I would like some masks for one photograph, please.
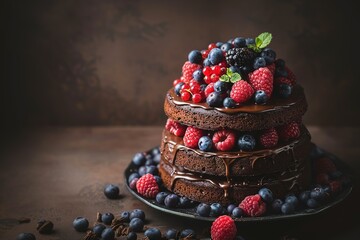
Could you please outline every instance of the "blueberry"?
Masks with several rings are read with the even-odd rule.
[[[202,60],[202,56],[201,52],[197,50],[195,50],[191,51],[188,55],[188,59],[191,63],[200,64],[201,64]]]
[[[281,207],[281,212],[284,214],[289,214],[294,213],[295,209],[293,204],[289,203],[284,203]]]
[[[310,193],[310,197],[320,202],[324,200],[327,196],[327,195],[324,189],[320,187],[315,187]]]
[[[223,61],[224,57],[223,53],[221,52],[223,51],[218,48],[212,48],[214,49],[210,50],[208,57],[210,61],[213,64],[211,65],[216,65]]]
[[[292,93],[292,86],[288,84],[279,84],[276,88],[276,92],[279,97],[284,98],[288,98]]]
[[[285,79],[288,75],[288,73],[285,68],[280,68],[276,67],[275,72],[275,77],[285,77]]]
[[[135,178],[140,178],[140,176],[138,172],[134,172],[133,174],[132,172],[128,178],[128,183],[129,183]]]
[[[182,196],[181,198],[180,196],[179,203],[179,207],[186,208],[190,206],[191,206],[191,200],[188,198],[184,196]]]
[[[214,85],[214,90],[217,92],[222,93],[226,93],[230,88],[230,84],[227,82],[221,81],[219,80],[215,82]]]
[[[238,218],[242,217],[243,213],[243,210],[241,208],[237,207],[235,207],[232,212],[231,215],[236,218]]]
[[[233,45],[230,43],[224,43],[220,48],[222,52],[226,52],[232,48],[233,48]]]
[[[200,87],[200,91],[204,92],[207,86],[207,84],[201,84]]]
[[[17,237],[16,239],[19,240],[36,240],[36,237],[31,233],[20,233]]]
[[[198,146],[201,151],[207,151],[205,152],[211,151],[213,147],[213,143],[211,138],[208,136],[203,136],[199,139],[198,144]]]
[[[134,180],[133,178],[129,184],[129,187],[134,190],[136,190],[136,184],[139,179],[140,178],[134,178]]]
[[[257,59],[256,57],[253,64],[253,68],[255,69],[258,69],[266,66],[266,62],[265,58],[261,57],[257,57]]]
[[[136,153],[133,158],[132,161],[136,166],[140,166],[144,164],[146,160],[145,154],[143,153]]]
[[[280,199],[276,199],[272,202],[271,207],[272,205],[272,211],[275,213],[280,213],[281,211],[281,206],[283,205],[283,201]]]
[[[196,238],[196,234],[194,230],[190,229],[185,229],[181,231],[180,234],[179,238],[182,239],[182,238],[189,239],[194,239]]]
[[[282,59],[277,59],[275,62],[276,69],[277,68],[284,68],[285,66],[285,61]]]
[[[109,184],[105,186],[104,191],[105,196],[110,199],[115,199],[119,197],[119,195],[120,191],[118,186],[111,184]]]
[[[275,61],[276,57],[276,52],[270,48],[265,48],[265,50],[264,48],[260,54],[262,58],[263,57],[265,59],[266,63],[266,65],[272,64]]]
[[[232,73],[239,73],[240,74],[241,73],[240,68],[239,68],[236,66],[230,66],[230,68],[229,68]]]
[[[306,204],[308,200],[309,198],[310,200],[310,192],[311,191],[307,190],[302,192],[299,194],[299,200],[304,204]]]
[[[216,217],[220,216],[223,212],[224,209],[223,208],[220,203],[212,203],[210,206],[210,216],[215,217]]]
[[[182,82],[178,83],[177,83],[174,88],[175,94],[178,96],[182,95],[181,94],[181,87],[185,84]]]
[[[130,212],[128,211],[123,211],[120,215],[120,217],[124,219],[125,222],[130,222]]]
[[[115,237],[115,233],[113,229],[109,227],[107,228],[105,228],[102,233],[101,235],[101,239],[104,240],[113,240]]]
[[[156,182],[158,185],[159,187],[162,183],[162,181],[161,177],[160,177],[156,175],[154,175],[154,177],[156,181]]]
[[[153,159],[151,158],[152,159],[147,159],[145,163],[145,166],[151,166],[156,165]]]
[[[216,47],[220,48],[224,43],[222,42],[216,42]]]
[[[168,193],[164,192],[159,192],[156,196],[156,202],[158,202],[160,204],[164,204],[164,201],[165,199],[168,195]]]
[[[306,206],[309,208],[313,208],[311,209],[319,207],[320,205],[318,201],[312,198],[309,198],[306,203]]]
[[[129,232],[127,236],[127,240],[137,240],[137,234],[134,232]]]
[[[101,220],[104,224],[109,225],[110,225],[113,219],[114,219],[114,215],[111,213],[105,213],[101,215]]]
[[[204,203],[200,203],[197,207],[196,211],[197,213],[198,214],[203,217],[208,217],[210,214],[211,208],[208,204]]]
[[[238,37],[234,39],[233,42],[234,46],[238,48],[246,47],[246,42],[245,38],[241,37]]]
[[[221,95],[221,93],[217,92],[213,92],[211,93],[210,93],[206,99],[206,103],[211,107],[220,107],[222,106],[223,98]]]
[[[155,228],[150,228],[148,229],[144,232],[144,235],[150,240],[161,240],[161,231],[159,229]]]
[[[141,232],[143,230],[144,224],[143,220],[139,218],[135,218],[131,219],[131,220],[129,224],[129,230],[132,231],[137,232]]]
[[[261,188],[258,193],[260,196],[264,201],[264,202],[268,203],[272,203],[273,201],[273,194],[271,190],[267,188]]]
[[[193,73],[193,78],[194,78],[196,82],[201,83],[199,84],[203,83],[204,75],[201,69],[197,69],[199,70],[195,70]]]
[[[180,199],[179,201],[179,196],[175,194],[170,194],[167,196],[166,197],[164,201],[165,206],[166,206],[170,208],[174,208],[178,206]]]
[[[172,229],[168,229],[166,230],[164,235],[166,239],[177,239],[178,231],[176,229],[170,228]]]
[[[130,220],[132,220],[134,218],[138,218],[144,221],[145,219],[145,214],[143,210],[139,209],[133,209],[135,210],[131,211],[130,216]]]
[[[96,234],[97,237],[100,237],[103,231],[106,227],[105,225],[101,224],[97,224],[92,228],[92,232]]]
[[[140,166],[138,170],[138,173],[140,176],[144,176],[147,172],[147,166]]]
[[[76,231],[81,232],[86,232],[88,228],[89,224],[88,220],[86,218],[82,217],[78,217],[74,219],[73,223],[73,227],[74,227]]]
[[[146,168],[146,174],[149,173],[153,175],[158,175],[158,168],[156,166],[152,165],[150,166],[145,166]]]
[[[203,63],[204,67],[207,66],[211,66],[212,64],[209,59],[210,58],[205,58],[207,59],[204,59]]]
[[[268,100],[269,98],[265,92],[266,91],[261,90],[257,90],[255,93],[254,98],[255,103],[258,104],[265,104]]]
[[[228,97],[226,97],[223,101],[223,106],[226,108],[234,108],[236,107],[236,103],[232,98]]]
[[[294,207],[295,210],[299,204],[299,202],[298,198],[294,195],[288,195],[285,199],[285,203],[288,203],[293,205]]]
[[[152,149],[151,152],[152,156],[154,157],[158,155],[160,155],[160,148],[158,147],[156,147]]]
[[[243,134],[245,135],[240,136],[237,142],[237,145],[240,150],[246,151],[250,151],[254,149],[256,144],[256,140],[255,139],[252,135],[247,134]]]
[[[227,207],[227,212],[230,216],[231,215],[234,208],[237,207],[235,204],[229,204]]]
[[[246,45],[248,46],[254,44],[255,44],[255,40],[252,38],[246,38],[245,41],[246,41]]]

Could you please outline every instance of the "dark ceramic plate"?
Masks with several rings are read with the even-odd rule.
[[[352,190],[351,181],[341,192],[319,207],[314,209],[302,209],[295,212],[295,213],[286,215],[282,214],[272,214],[266,215],[259,217],[245,217],[233,219],[236,221],[239,222],[247,222],[268,221],[295,218],[312,215],[319,213],[337,204],[343,200],[349,195]],[[127,181],[127,180],[131,173],[137,171],[137,167],[130,161],[130,165],[126,168],[125,173],[125,178],[126,186],[130,193],[138,199],[149,206],[158,210],[171,214],[184,217],[207,221],[214,221],[215,217],[205,217],[199,216],[196,212],[196,207],[186,208],[169,208],[164,205],[158,203],[153,199],[149,199],[145,198],[140,195],[135,191],[131,189]],[[341,161],[334,155],[319,148],[317,150],[321,151],[333,161],[341,172],[346,175],[349,175],[349,168]],[[153,149],[149,150],[144,153],[150,154]]]

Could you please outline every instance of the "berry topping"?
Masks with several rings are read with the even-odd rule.
[[[155,198],[157,194],[159,191],[159,187],[153,175],[149,173],[147,173],[139,179],[136,183],[136,188],[139,194],[147,198]]]
[[[256,56],[256,53],[251,49],[247,48],[243,47],[245,48],[233,48],[229,49],[226,53],[226,62],[231,66],[235,66],[239,67],[244,66],[251,66]]]
[[[210,205],[209,205],[205,203],[201,203],[197,206],[196,210],[197,214],[201,215],[199,216],[208,217],[210,215],[211,209]]]
[[[222,51],[218,48],[213,48],[209,53],[208,57],[210,61],[213,64],[211,65],[216,65],[223,61],[224,57]]]
[[[207,96],[206,101],[206,103],[211,107],[221,107],[223,103],[223,97],[221,93],[219,92],[212,92]]]
[[[255,90],[263,90],[266,94],[266,95],[270,97],[272,95],[273,87],[273,75],[270,70],[266,67],[262,67],[249,74],[249,81],[252,86]]]
[[[200,150],[205,151],[207,152],[212,150],[213,146],[212,139],[208,136],[203,136],[199,139],[198,144],[198,146]]]
[[[236,107],[236,103],[232,98],[228,97],[226,97],[223,101],[223,106],[226,108],[234,108]]]
[[[194,148],[193,149],[197,148],[198,144],[200,138],[204,135],[203,130],[190,126],[186,129],[183,139],[184,145],[190,148]]]
[[[251,98],[254,93],[254,90],[251,85],[247,82],[243,80],[242,80],[235,82],[232,87],[230,94],[230,97],[237,103],[243,103],[247,101]]]
[[[186,130],[186,126],[183,125],[169,118],[166,123],[165,128],[167,130],[171,133],[175,135],[176,136],[180,137],[184,136]]]
[[[245,197],[245,198],[239,205],[239,206],[243,211],[246,215],[251,216],[260,216],[265,213],[266,209],[266,205],[264,201],[262,199],[259,194],[255,194],[257,195],[252,195]]]
[[[192,63],[188,61],[186,62],[185,62],[182,68],[182,76],[184,80],[185,83],[191,82],[190,81],[193,77],[193,75],[194,71],[199,69],[202,67],[198,64]]]
[[[256,104],[265,104],[268,100],[269,98],[265,92],[266,91],[261,90],[257,90],[255,93],[255,95],[254,99]]]
[[[281,98],[287,98],[291,95],[292,91],[292,86],[289,84],[280,84],[276,86],[276,94]]]
[[[199,64],[203,63],[202,62],[202,56],[201,52],[197,50],[194,50],[190,52],[188,56],[188,59],[190,63]]]
[[[247,134],[243,134],[245,135],[240,136],[237,143],[239,149],[245,151],[250,151],[254,149],[256,144],[256,140],[255,139],[252,135]]]
[[[220,151],[228,151],[232,149],[234,147],[235,143],[236,136],[234,132],[230,130],[221,130],[214,133],[212,140],[214,144],[216,149]]]
[[[260,135],[259,137],[259,141],[261,145],[265,148],[270,148],[276,146],[278,142],[279,136],[278,138],[278,134],[275,128],[271,128],[271,129],[264,130]]]
[[[265,201],[267,203],[272,203],[273,201],[273,194],[271,190],[267,188],[261,188],[258,193],[264,202]]]
[[[281,140],[286,141],[292,140],[298,138],[300,135],[300,128],[299,124],[295,122],[291,122],[291,123],[284,125],[279,128],[279,136]]]
[[[211,239],[214,240],[234,240],[237,232],[236,226],[233,219],[229,216],[225,215],[223,215],[214,220],[213,224],[212,222],[211,231]]]

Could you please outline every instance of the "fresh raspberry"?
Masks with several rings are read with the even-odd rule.
[[[203,131],[200,129],[194,127],[189,126],[186,130],[183,139],[184,145],[190,148],[197,148],[199,139],[204,135]]]
[[[275,85],[286,84],[292,86],[293,86],[294,83],[289,78],[283,77],[277,77],[274,79],[274,83]]]
[[[336,181],[331,181],[329,184],[330,190],[331,188],[331,192],[332,194],[336,194],[340,192],[341,192],[342,188],[342,183],[340,181],[334,180]]]
[[[265,213],[266,209],[266,203],[262,201],[262,200],[259,194],[255,194],[257,195],[252,195],[245,197],[245,199],[239,204],[239,208],[241,208],[246,215],[251,216],[260,216]]]
[[[209,94],[210,96],[210,93],[214,92],[214,83],[210,82],[212,83],[209,83],[206,87],[204,92],[206,97],[208,97]]]
[[[171,133],[175,135],[176,136],[180,137],[184,136],[186,128],[187,127],[177,122],[172,119],[168,118],[165,127],[166,131],[167,130]]]
[[[216,218],[211,227],[211,239],[214,240],[231,240],[235,239],[237,231],[236,226],[233,219],[230,216],[226,215],[219,216],[221,217]]]
[[[286,70],[288,75],[288,79],[291,81],[292,85],[292,86],[296,84],[296,77],[294,73],[286,66],[285,65],[285,70]]]
[[[242,103],[247,101],[251,98],[254,93],[254,90],[251,85],[247,82],[243,80],[241,80],[234,83],[230,92],[230,96],[234,101],[238,103]]]
[[[155,197],[159,191],[159,187],[154,176],[152,174],[148,173],[144,175],[137,180],[136,185],[137,192],[141,195],[147,198],[155,198]]]
[[[265,66],[271,71],[272,75],[274,75],[276,67],[275,63],[272,63],[272,64]]]
[[[337,170],[335,165],[332,160],[326,157],[324,157],[316,159],[314,163],[314,167],[315,171],[317,174],[324,173],[328,174],[333,172]]]
[[[279,128],[279,135],[280,139],[287,142],[287,141],[298,138],[300,135],[300,128],[299,124],[295,122],[291,122],[291,123],[284,125]]]
[[[263,90],[270,99],[273,89],[273,75],[270,70],[266,67],[262,67],[249,74],[249,81],[252,86],[255,90],[255,91],[259,90]]]
[[[276,146],[278,142],[279,136],[278,138],[278,134],[275,128],[272,128],[270,129],[265,130],[260,134],[259,138],[260,144],[265,148],[270,148]]]
[[[200,69],[201,67],[200,65],[192,63],[188,61],[186,61],[183,66],[182,69],[182,76],[184,80],[182,80],[186,83],[190,82],[190,81],[193,77],[193,72],[196,70]]]
[[[316,177],[315,181],[317,184],[324,185],[329,183],[329,175],[325,173],[320,173],[316,175]]]
[[[214,133],[212,140],[214,144],[216,149],[220,151],[228,151],[232,149],[234,147],[235,143],[236,136],[234,132],[229,130],[221,130]]]

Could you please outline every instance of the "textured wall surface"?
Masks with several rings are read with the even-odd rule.
[[[174,79],[178,78],[189,51],[204,48],[212,41],[224,41],[236,36],[255,36],[267,30],[273,34],[273,41],[270,46],[277,51],[278,56],[285,59],[306,91],[309,107],[305,120],[307,124],[338,125],[358,125],[360,121],[360,110],[355,104],[359,91],[358,56],[360,56],[357,42],[358,28],[356,24],[358,11],[352,4],[343,2],[333,3],[329,1],[250,1],[212,1],[80,1],[65,0],[61,1],[12,1],[7,4],[5,49],[6,53],[5,85],[2,89],[3,93],[6,120],[19,124],[62,125],[163,124],[165,120],[162,106],[165,93]]]

